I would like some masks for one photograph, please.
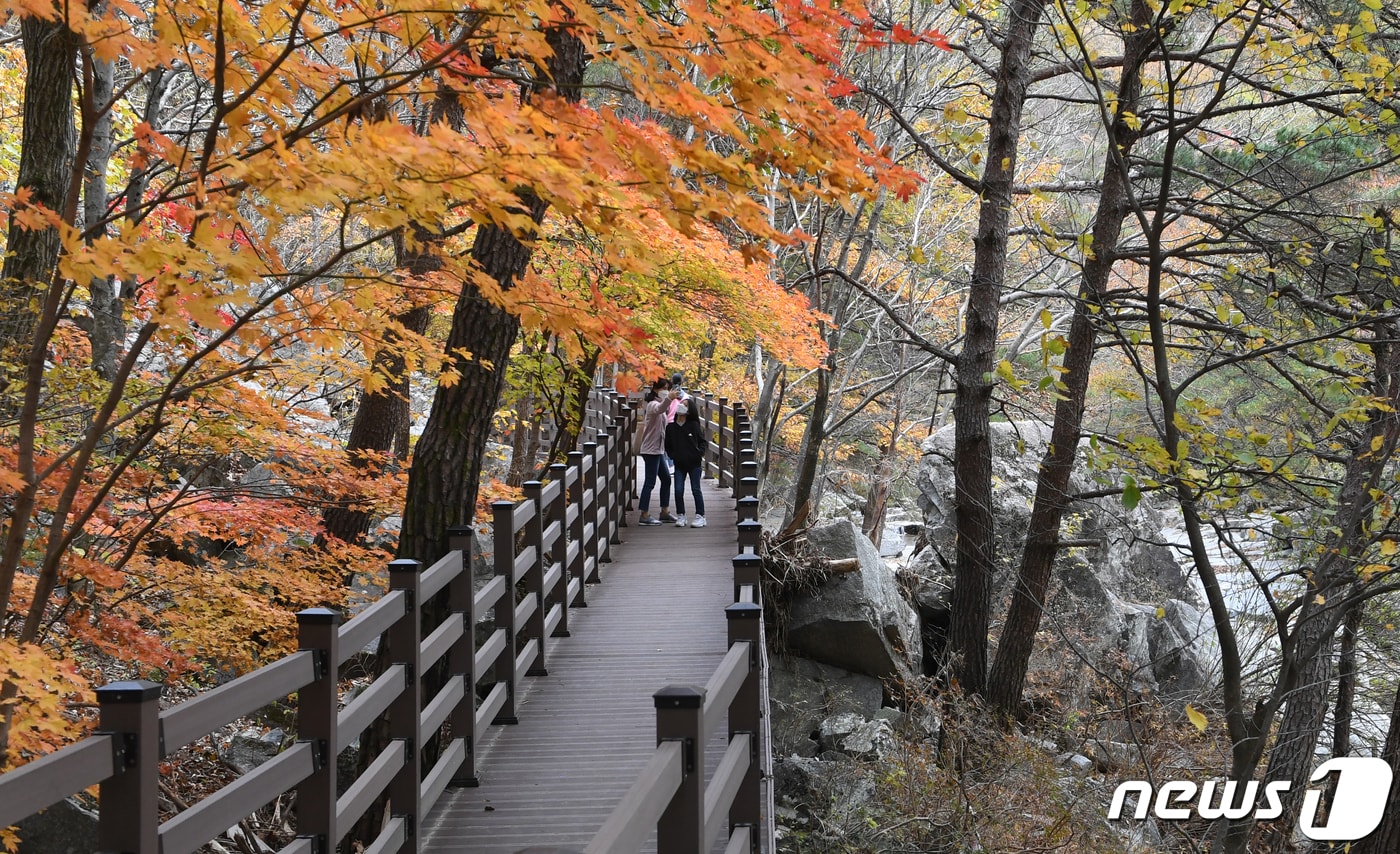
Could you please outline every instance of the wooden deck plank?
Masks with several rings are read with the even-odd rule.
[[[624,544],[613,549],[614,563],[602,565],[602,584],[588,588],[588,607],[570,612],[571,638],[555,639],[549,650],[548,676],[530,679],[518,708],[519,725],[491,728],[481,749],[480,788],[449,790],[424,825],[423,851],[480,854],[509,854],[533,845],[583,849],[644,766],[655,746],[654,692],[669,684],[704,685],[723,657],[727,647],[724,608],[733,603],[732,558],[736,552],[734,499],[710,479],[703,482],[709,526],[703,529],[636,526],[636,511],[628,514],[632,526],[622,531]],[[722,725],[707,744],[707,774],[723,755],[725,736]]]

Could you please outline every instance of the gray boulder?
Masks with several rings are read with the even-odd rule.
[[[922,654],[918,618],[912,606],[905,600],[890,570],[867,537],[849,520],[839,520],[808,531],[808,542],[815,552],[826,559],[857,558],[858,570],[836,574],[812,595],[798,597],[791,605],[787,633],[788,646],[800,655],[827,664],[882,679],[891,678],[909,681],[920,671]]]
[[[287,737],[282,729],[274,729],[264,733],[257,729],[248,729],[235,734],[228,744],[219,750],[220,759],[227,765],[241,775],[246,774],[274,758],[280,752]]]
[[[1216,668],[1212,660],[1213,626],[1201,614],[1194,585],[1178,563],[1175,550],[1167,543],[1168,518],[1145,497],[1130,511],[1117,495],[1073,501],[1062,522],[1062,537],[1076,543],[1057,552],[1042,629],[1056,640],[1037,646],[1030,665],[1031,672],[1068,686],[1090,684],[1073,676],[1074,671],[1116,666],[1125,659],[1139,690],[1178,696],[1211,689]],[[1017,570],[1033,503],[1039,464],[1049,438],[1049,425],[1033,422],[1005,422],[991,424],[992,460],[997,559],[993,580],[992,607],[1005,608]],[[908,584],[920,605],[945,608],[955,547],[954,513],[953,426],[939,430],[922,444],[923,458],[916,480],[925,517],[927,549],[911,561]],[[1088,470],[1089,450],[1085,442],[1069,486],[1072,495],[1113,485],[1118,473]],[[1168,619],[1156,618],[1158,607],[1168,609]]]
[[[867,720],[853,713],[842,713],[824,720],[820,726],[820,743],[824,751],[833,751],[857,758],[868,759],[880,759],[889,754],[895,745],[894,731],[889,721],[881,719]]]
[[[779,806],[792,808],[798,813],[820,813],[822,827],[836,829],[849,825],[860,826],[875,796],[875,781],[870,770],[841,756],[845,761],[797,757],[789,757],[774,760],[774,793]],[[827,840],[810,840],[815,843]]]
[[[822,720],[847,711],[868,719],[873,717],[880,708],[883,690],[879,679],[804,659],[773,657],[769,674],[769,689],[772,712],[771,727],[773,751],[777,755],[815,756],[819,750],[817,736]]]

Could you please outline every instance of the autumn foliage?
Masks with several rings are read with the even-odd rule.
[[[0,222],[8,234],[0,344],[0,482],[6,517],[0,567],[0,767],[37,757],[85,725],[64,703],[90,683],[130,677],[200,681],[253,667],[286,650],[298,607],[347,604],[346,581],[379,566],[389,541],[315,543],[323,508],[348,501],[381,519],[399,511],[405,474],[392,458],[352,466],[339,447],[337,405],[389,382],[373,368],[375,352],[393,342],[411,370],[454,382],[440,345],[396,320],[416,305],[445,310],[466,281],[535,330],[641,371],[656,367],[656,335],[753,337],[799,366],[821,355],[812,311],[767,276],[768,247],[796,239],[773,225],[768,204],[775,196],[842,200],[886,186],[907,196],[915,179],[888,161],[858,118],[831,100],[850,91],[837,70],[843,50],[930,35],[888,30],[855,4],[804,0],[608,4],[304,1],[64,3],[9,0],[3,14],[25,49],[0,44],[0,82],[7,103],[26,103],[0,117]],[[546,247],[526,280],[507,290],[473,266],[466,248],[475,229],[490,224]],[[581,102],[537,84],[552,30],[577,33],[594,64]],[[430,237],[438,263],[429,271],[394,269],[392,241],[414,247]],[[520,207],[522,189],[547,202],[553,214],[544,234]],[[36,138],[41,112],[72,136]],[[117,309],[115,333],[101,301],[108,290]],[[74,98],[35,99],[68,86]]]

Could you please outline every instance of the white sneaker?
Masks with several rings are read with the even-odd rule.
[[[705,527],[707,523],[703,515],[696,515],[693,520],[691,526],[697,528]]]
[[[687,521],[685,515],[681,515],[677,517],[675,522],[675,526],[681,528],[687,527]]]

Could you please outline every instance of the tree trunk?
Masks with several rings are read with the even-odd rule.
[[[550,464],[565,462],[568,453],[578,447],[587,401],[592,388],[601,353],[597,348],[589,347],[583,361],[575,367],[572,379],[565,382],[563,392],[563,403],[559,414],[553,441],[549,453]]]
[[[1376,831],[1351,846],[1352,854],[1392,854],[1400,849],[1400,774],[1396,774],[1393,779],[1382,822]],[[1393,769],[1400,768],[1400,686],[1398,686],[1393,700],[1388,732],[1381,756]]]
[[[1347,595],[1356,591],[1355,567],[1365,548],[1365,533],[1375,508],[1376,487],[1387,463],[1394,454],[1400,432],[1400,347],[1390,343],[1398,332],[1388,324],[1377,324],[1372,331],[1371,349],[1376,360],[1374,388],[1387,404],[1371,408],[1368,427],[1353,446],[1337,496],[1332,537],[1312,573],[1295,626],[1285,642],[1282,669],[1275,691],[1275,701],[1264,707],[1277,709],[1277,700],[1287,701],[1270,756],[1266,782],[1289,780],[1293,784],[1283,801],[1284,815],[1271,829],[1271,841],[1275,846],[1285,843],[1292,832],[1325,717],[1327,697],[1331,682],[1333,638],[1345,615]],[[1231,822],[1224,849],[1229,854],[1246,852],[1252,819],[1246,818]],[[1236,744],[1236,764],[1259,760],[1257,745],[1250,756],[1239,755],[1246,746]],[[1266,732],[1272,719],[1256,714],[1256,730]]]
[[[14,189],[30,191],[30,202],[61,214],[68,209],[77,143],[72,102],[74,67],[80,40],[64,23],[26,17],[19,24],[26,64],[21,153]],[[60,237],[56,228],[25,229],[12,217],[8,230],[4,262],[0,272],[0,302],[5,314],[0,326],[0,391],[11,397],[28,360],[42,290],[50,285],[60,251]],[[0,406],[12,413],[17,407],[7,403]]]
[[[505,368],[519,330],[519,320],[487,300],[471,282],[467,282],[456,305],[446,348],[460,377],[451,385],[439,384],[427,424],[414,453],[398,552],[400,557],[432,562],[446,553],[448,528],[472,522],[484,452],[505,378]],[[500,227],[482,225],[478,229],[472,249],[473,260],[503,289],[509,289],[526,270],[534,247]],[[578,101],[587,57],[582,42],[566,28],[552,28],[546,37],[554,51],[545,77],[563,97]],[[527,192],[520,197],[521,207],[536,224],[543,220],[547,203]]]
[[[1129,213],[1128,156],[1138,135],[1123,119],[1124,114],[1136,114],[1141,91],[1140,66],[1155,37],[1149,28],[1152,12],[1139,0],[1132,6],[1133,31],[1125,37],[1124,62],[1117,109],[1106,149],[1101,192],[1093,233],[1092,254],[1084,266],[1059,380],[1064,384],[1057,402],[1051,437],[1038,471],[1037,486],[1022,559],[987,688],[989,701],[1004,714],[1013,717],[1018,710],[1035,637],[1039,628],[1058,544],[1060,524],[1071,500],[1067,491],[1076,458],[1096,343],[1095,313],[1107,289],[1125,216]]]
[[[830,392],[830,379],[834,366],[830,356],[816,372],[817,387],[800,451],[799,466],[791,506],[784,522],[785,527],[797,515],[801,513],[802,507],[812,501],[817,474],[820,464]],[[808,513],[809,519],[815,515]]]
[[[956,677],[965,692],[979,695],[985,690],[991,582],[995,569],[995,527],[991,478],[990,411],[999,321],[999,304],[1005,274],[1010,211],[1025,98],[1031,77],[1030,54],[1046,0],[1014,0],[1008,12],[1009,25],[1003,41],[1001,61],[991,108],[973,269],[967,302],[964,344],[956,362],[955,433],[955,515],[957,548],[950,639]]]
[[[30,192],[30,203],[67,215],[77,146],[72,107],[73,71],[80,39],[63,23],[24,17],[19,24],[26,65],[20,160],[14,190]],[[12,418],[33,404],[38,389],[24,389],[24,383],[39,383],[45,355],[34,352],[36,327],[45,290],[51,286],[61,246],[57,229],[22,229],[12,217],[8,230],[4,262],[0,269],[0,395],[0,417]],[[0,563],[0,616],[8,613],[15,573],[27,542],[28,524],[36,500],[33,483],[10,498],[3,559]],[[0,681],[0,768],[4,767],[13,715],[14,682]],[[47,598],[42,578],[30,610]],[[32,640],[32,633],[20,629],[20,642]],[[33,431],[33,423],[20,428],[22,442],[26,429]],[[32,432],[26,444],[32,449]]]
[[[898,455],[898,445],[904,434],[903,423],[903,406],[904,380],[901,376],[891,391],[894,396],[894,406],[888,440],[881,448],[880,458],[873,473],[870,486],[862,512],[862,530],[878,547],[883,536],[890,483],[893,479],[894,465]],[[907,345],[900,347],[897,369],[902,375],[907,363]]]
[[[356,468],[367,469],[371,460],[366,451],[387,454],[394,450],[401,461],[406,455],[406,448],[402,446],[401,434],[409,429],[410,413],[409,396],[410,376],[399,349],[401,345],[394,333],[386,334],[386,346],[378,351],[374,356],[375,371],[390,379],[385,387],[373,393],[364,394],[357,409],[345,449]],[[348,501],[328,508],[323,515],[324,536],[332,536],[345,542],[357,542],[368,530],[371,519],[369,512],[353,506]],[[429,306],[421,306],[395,316],[395,320],[407,330],[420,335],[426,330],[430,317]]]
[[[519,487],[531,475],[533,459],[527,460],[530,424],[535,420],[533,412],[533,394],[522,394],[515,406],[514,425],[511,436],[511,446],[512,452],[511,463],[506,483],[513,487]]]
[[[106,186],[112,149],[112,110],[107,107],[113,96],[114,63],[96,57],[89,48],[85,61],[90,73],[88,91],[84,93],[84,119],[90,143],[85,172],[83,196],[84,230],[89,241],[105,235],[109,200]],[[121,302],[116,292],[114,276],[90,278],[89,288],[92,325],[89,333],[92,369],[102,378],[109,381],[115,377],[117,356],[125,332]]]
[[[1351,753],[1351,735],[1356,687],[1356,653],[1357,639],[1365,608],[1365,602],[1357,602],[1348,609],[1343,625],[1337,672],[1337,697],[1334,705],[1332,756],[1341,758]],[[1333,798],[1335,794],[1335,787],[1330,782],[1324,799],[1326,811],[1330,814]]]

